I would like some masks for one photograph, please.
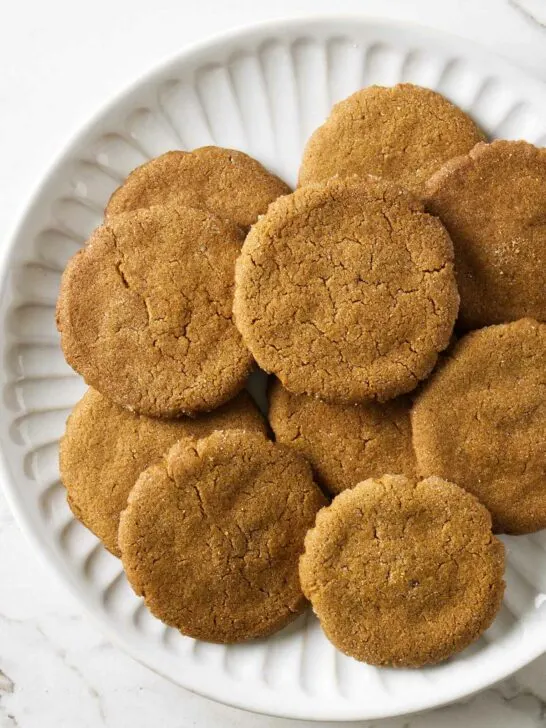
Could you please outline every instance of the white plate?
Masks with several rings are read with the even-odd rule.
[[[469,111],[490,135],[546,143],[546,91],[541,84],[497,58],[461,40],[415,27],[349,18],[337,20],[306,20],[272,24],[236,32],[190,49],[132,87],[101,112],[70,145],[39,188],[11,242],[5,262],[0,310],[2,324],[0,384],[3,405],[0,409],[0,432],[6,494],[22,527],[111,638],[141,662],[187,688],[220,701],[259,712],[298,718],[341,720],[381,717],[421,710],[461,698],[508,675],[546,650],[546,534],[508,539],[507,595],[499,617],[483,639],[454,659],[436,667],[419,670],[375,669],[342,656],[326,641],[316,620],[308,613],[283,632],[267,640],[239,646],[212,645],[185,638],[153,618],[129,589],[119,563],[71,516],[59,478],[56,450],[68,411],[84,391],[84,384],[64,363],[55,327],[54,306],[63,266],[98,223],[108,195],[134,166],[171,148],[216,144],[246,150],[294,185],[304,140],[327,114],[333,102],[366,84],[412,81],[438,90]]]

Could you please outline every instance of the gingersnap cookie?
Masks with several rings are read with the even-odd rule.
[[[302,611],[306,603],[299,584],[298,561],[306,531],[313,525],[316,513],[327,501],[312,480],[310,465],[288,448],[269,442],[262,434],[235,431],[217,432],[204,439],[177,443],[162,461],[143,472],[129,496],[127,508],[121,516],[119,539],[123,563],[130,583],[156,617],[194,638],[223,643],[238,642],[269,634],[281,628]]]
[[[303,395],[293,395],[276,382],[271,387],[269,402],[269,421],[277,441],[287,445],[296,450],[310,462],[318,483],[332,494],[336,494],[370,477],[379,477],[385,473],[400,474],[411,476],[415,475],[415,460],[412,444],[410,417],[410,401],[404,396],[383,404],[369,402],[356,405],[336,405]]]
[[[234,305],[235,322],[245,342],[262,369],[274,373],[288,390],[296,394],[310,394],[335,403],[354,403],[372,399],[383,401],[412,390],[433,368],[439,352],[448,345],[458,307],[451,240],[438,219],[425,213],[422,204],[407,192],[387,181],[350,179],[307,186],[277,200],[252,229],[237,260]]]
[[[326,122],[313,133],[305,149],[299,175],[300,186],[325,180],[336,175],[346,177],[355,174],[362,176],[370,174],[398,183],[416,194],[420,194],[425,181],[449,159],[467,152],[478,142],[484,139],[483,134],[470,117],[438,93],[412,84],[400,84],[393,87],[370,86],[357,92],[335,105]]]
[[[416,399],[412,415],[414,445],[418,466],[422,475],[434,474],[454,481],[475,495],[491,512],[495,530],[515,534],[532,532],[546,527],[546,449],[544,443],[546,428],[546,325],[529,318],[512,323],[488,327],[471,333],[459,340],[444,362],[434,373]]]
[[[234,224],[193,208],[156,206],[127,213],[109,219],[93,233],[87,245],[70,260],[63,275],[57,309],[57,315],[62,347],[67,361],[89,384],[116,403],[143,414],[166,417],[208,411],[224,403],[241,390],[252,367],[252,359],[232,321],[232,305],[235,263],[242,240],[240,229]]]
[[[117,540],[120,513],[126,507],[128,494],[142,471],[161,457],[180,439],[205,437],[216,430],[242,429],[266,434],[265,423],[248,394],[242,391],[236,398],[213,412],[191,419],[163,420],[134,414],[111,402],[94,390],[89,389],[68,418],[65,433],[60,444],[60,466],[61,478],[67,490],[67,500],[74,515],[101,540],[114,555],[120,556]]]
[[[133,171],[111,197],[105,211],[107,216],[150,206],[174,202],[188,206],[207,209],[221,217],[230,219],[242,227],[247,228],[257,220],[258,216],[266,211],[269,204],[278,197],[290,192],[290,188],[276,176],[266,170],[259,162],[242,152],[209,145],[189,152],[179,150],[168,152],[144,164]]]
[[[441,217],[454,243],[457,279],[461,299],[460,322],[464,328],[475,328],[530,317],[546,321],[546,218],[544,210],[546,195],[546,150],[521,141],[498,140],[490,144],[480,143],[467,155],[450,161],[429,180],[425,188],[427,209]]]
[[[329,507],[321,510],[305,541],[305,551],[300,561],[300,575],[303,591],[309,599],[327,637],[342,652],[359,660],[378,666],[416,667],[437,663],[462,650],[479,637],[491,624],[501,604],[503,594],[504,546],[492,535],[490,514],[472,495],[455,485],[435,477],[419,481],[400,476],[386,475],[378,479],[369,479],[337,496]]]

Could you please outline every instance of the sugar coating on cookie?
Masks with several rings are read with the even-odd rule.
[[[370,477],[378,477],[386,473],[410,475],[415,475],[415,460],[412,444],[410,417],[410,401],[404,396],[382,404],[371,402],[354,405],[337,405],[304,395],[295,395],[284,389],[277,380],[271,387],[269,399],[269,421],[277,441],[292,447],[309,461],[318,483],[332,494],[338,493]]]
[[[441,95],[429,89],[409,84],[400,84],[392,87],[370,86],[357,92],[335,105],[326,122],[313,133],[306,146],[299,174],[299,184],[304,185],[324,180],[336,175],[344,177],[356,174],[363,176],[370,174],[396,182],[417,194],[421,192],[424,182],[445,162],[455,156],[464,154],[485,137],[471,118]]]
[[[253,356],[263,369],[274,373],[292,393],[314,395],[331,402],[352,403],[373,399],[384,401],[411,390],[433,369],[438,353],[448,345],[458,308],[451,242],[439,219],[425,213],[422,204],[407,192],[387,181],[351,179],[304,187],[276,201],[252,229],[245,242],[237,262],[234,310],[236,324]]]
[[[369,479],[336,497],[331,506],[320,511],[314,527],[305,538],[305,552],[299,563],[302,587],[320,621],[325,634],[338,649],[354,658],[374,665],[416,667],[439,662],[462,650],[481,635],[491,624],[501,604],[503,594],[504,546],[492,535],[490,514],[472,495],[455,485],[435,477],[418,482],[401,476],[386,475],[378,479]]]
[[[266,170],[259,162],[242,152],[209,145],[190,152],[177,150],[168,152],[144,164],[133,171],[111,197],[105,211],[107,216],[169,202],[208,209],[219,216],[230,219],[246,229],[257,220],[258,216],[266,211],[269,204],[278,197],[290,192],[290,188],[276,176]]]
[[[205,437],[216,430],[241,429],[266,434],[265,422],[247,393],[242,391],[237,397],[213,412],[194,418],[167,420],[137,415],[111,402],[91,388],[77,404],[68,419],[65,433],[60,443],[60,469],[62,481],[67,491],[67,500],[74,515],[99,538],[114,555],[120,556],[117,539],[120,513],[126,507],[128,494],[143,470],[160,458],[180,439]]]
[[[242,239],[240,229],[234,224],[193,208],[156,206],[127,213],[109,219],[93,233],[87,245],[70,260],[63,275],[57,309],[57,317],[62,347],[67,361],[92,386],[117,404],[147,415],[166,417],[212,410],[228,400],[241,390],[252,367],[252,359],[232,321],[234,267]]]
[[[416,399],[412,414],[414,444],[419,470],[423,475],[434,474],[454,481],[474,494],[491,512],[496,531],[518,534],[535,531],[546,527],[546,325],[529,319],[488,327],[471,333],[459,340],[448,357],[434,373]]]
[[[174,446],[163,461],[143,472],[130,494],[127,508],[122,514],[119,533],[119,543],[127,576],[136,593],[142,595],[153,614],[166,623],[194,638],[223,643],[238,642],[269,634],[281,628],[302,611],[306,603],[299,584],[298,565],[305,534],[326,500],[312,479],[310,466],[289,448],[269,442],[263,435],[239,431],[215,433],[190,445],[183,441]]]
[[[425,189],[427,209],[441,217],[453,240],[458,285],[461,298],[460,324],[468,329],[530,317],[546,321],[546,222],[545,209],[546,189],[546,150],[522,141],[497,140],[490,144],[480,143],[467,155],[450,161],[428,181]]]

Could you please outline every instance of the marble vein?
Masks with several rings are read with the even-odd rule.
[[[535,11],[530,10],[525,2],[520,2],[517,0],[508,0],[508,5],[524,17],[528,21],[542,29],[546,29],[546,11],[544,15],[544,19],[538,18]],[[542,7],[544,12],[545,5],[543,3]]]

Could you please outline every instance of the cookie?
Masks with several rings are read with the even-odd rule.
[[[180,439],[204,437],[216,430],[241,429],[265,433],[265,423],[248,394],[243,392],[230,402],[213,412],[194,419],[163,420],[136,415],[112,403],[93,389],[89,389],[75,407],[67,422],[65,434],[60,443],[60,465],[61,479],[67,490],[67,500],[74,515],[101,540],[114,555],[120,556],[117,540],[120,513],[126,507],[128,494],[142,471],[161,457]]]
[[[291,393],[313,395],[334,403],[355,403],[372,399],[384,401],[411,390],[433,369],[438,353],[448,345],[458,307],[451,240],[438,219],[424,212],[422,204],[402,189],[386,181],[351,179],[306,186],[276,201],[250,231],[237,262],[234,304],[235,322],[253,356],[264,370],[274,373]]]
[[[252,366],[252,359],[232,321],[232,302],[234,282],[234,267],[242,240],[239,228],[204,211],[191,208],[159,206],[127,213],[108,220],[92,234],[88,244],[71,259],[63,275],[57,309],[58,326],[66,361],[92,386],[117,404],[146,415],[167,417],[213,410],[241,391]]]
[[[427,209],[441,217],[453,240],[458,285],[461,298],[460,323],[462,328],[469,329],[530,317],[546,321],[546,218],[544,208],[546,196],[546,150],[524,142],[498,140],[490,144],[480,143],[467,155],[450,161],[428,181],[425,189]]]
[[[385,473],[400,474],[411,476],[415,475],[415,461],[412,444],[410,418],[410,402],[405,396],[383,404],[371,402],[355,405],[333,405],[308,396],[291,394],[276,381],[270,392],[269,420],[277,441],[292,447],[310,462],[318,483],[331,494],[336,494],[370,477],[379,477]]]
[[[503,594],[504,546],[492,535],[490,514],[472,495],[455,485],[435,477],[418,482],[401,476],[386,475],[378,479],[370,479],[343,493],[318,514],[315,526],[305,538],[305,552],[300,561],[300,574],[303,591],[309,599],[327,637],[342,652],[359,660],[378,666],[416,667],[437,663],[462,650],[479,637],[491,624],[501,604]]]
[[[124,212],[170,202],[207,209],[221,217],[230,219],[242,227],[247,228],[257,220],[258,216],[266,211],[269,204],[278,197],[290,192],[290,188],[280,179],[266,170],[260,163],[242,152],[218,147],[210,146],[197,149],[191,152],[179,151],[168,152],[144,164],[133,171],[111,197],[105,211],[108,217]]]
[[[362,176],[370,174],[398,183],[419,195],[425,181],[449,159],[468,152],[476,143],[483,140],[484,136],[471,118],[441,95],[428,89],[410,84],[400,84],[393,87],[370,86],[359,91],[335,105],[325,124],[316,130],[306,145],[299,175],[299,184],[304,185],[325,180],[336,175],[344,177],[356,174]]]
[[[303,610],[306,603],[299,584],[298,561],[306,531],[313,525],[316,513],[326,500],[312,479],[310,466],[290,449],[270,442],[260,434],[235,431],[217,432],[192,444],[182,440],[172,448],[162,462],[143,472],[130,494],[127,508],[121,516],[119,539],[123,563],[130,583],[156,617],[194,638],[223,643],[238,642],[269,634],[281,628]]]
[[[414,446],[419,470],[423,475],[434,474],[454,481],[475,495],[491,512],[495,530],[515,534],[532,532],[546,527],[546,451],[544,440],[546,429],[546,325],[529,319],[488,327],[471,333],[460,339],[442,365],[434,373],[416,399],[412,415]]]

